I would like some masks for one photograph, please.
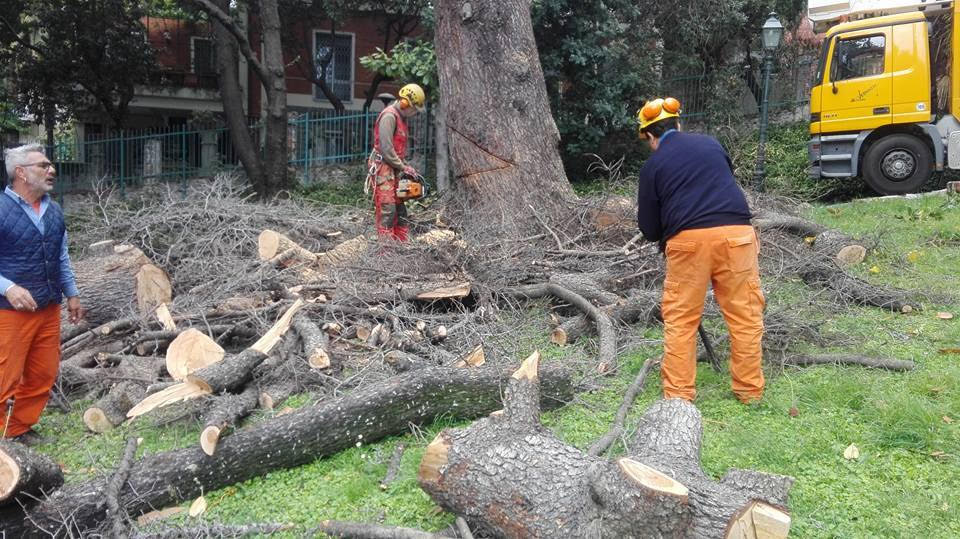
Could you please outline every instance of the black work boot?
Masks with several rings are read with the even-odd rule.
[[[47,438],[42,436],[34,430],[31,429],[17,436],[12,437],[11,440],[30,447],[36,446],[48,443],[50,440]]]

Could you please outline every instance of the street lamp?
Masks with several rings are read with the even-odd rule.
[[[769,86],[770,74],[773,63],[773,54],[778,47],[784,30],[775,13],[771,12],[761,29],[761,34],[764,53],[763,76],[763,88],[760,111],[759,143],[758,148],[757,161],[754,176],[754,185],[758,191],[763,191],[765,175],[765,146],[767,134]]]

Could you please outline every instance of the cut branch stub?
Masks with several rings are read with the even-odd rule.
[[[225,351],[212,339],[197,329],[191,328],[179,334],[169,345],[166,352],[166,361],[167,371],[174,380],[183,380],[188,375],[195,371],[221,361],[224,357]]]

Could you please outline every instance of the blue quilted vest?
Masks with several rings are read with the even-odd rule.
[[[19,202],[0,191],[0,274],[29,291],[40,309],[51,303],[61,303],[63,293],[60,282],[60,252],[65,230],[65,223],[62,209],[51,200],[43,216],[44,234],[40,232],[20,206]],[[0,294],[0,309],[13,309],[12,305]]]

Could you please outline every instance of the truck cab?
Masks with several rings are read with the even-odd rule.
[[[950,110],[938,110],[935,74],[931,53],[931,32],[934,22],[943,23],[951,3],[907,1],[862,2],[827,2],[811,0],[807,10],[816,28],[838,20],[855,18],[835,25],[826,30],[810,100],[810,172],[813,177],[861,177],[880,194],[902,194],[916,191],[928,181],[935,170],[943,170],[945,163],[960,166],[960,159],[950,163],[946,151],[956,131],[956,144],[960,148],[960,123]],[[883,3],[885,10],[864,11]],[[951,59],[955,45],[947,42]],[[833,11],[826,14],[822,8],[827,4]],[[955,75],[950,84],[958,84]]]

